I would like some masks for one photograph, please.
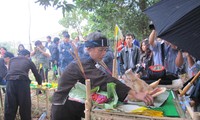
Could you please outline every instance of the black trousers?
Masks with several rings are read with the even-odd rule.
[[[39,71],[40,76],[41,75],[43,82],[48,82],[48,69],[46,68],[41,68]]]
[[[5,103],[4,120],[15,120],[16,115],[18,107],[19,107],[19,111],[21,119],[22,120],[31,120],[31,105],[30,88],[30,81],[28,80],[9,80],[8,82],[7,80],[6,88]]]
[[[51,112],[51,120],[81,120],[81,116],[83,119],[84,115],[84,112],[85,108],[84,104],[73,101],[67,100],[64,105],[52,105]]]

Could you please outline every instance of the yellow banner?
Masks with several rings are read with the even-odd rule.
[[[114,32],[115,38],[116,40],[124,38],[123,37],[123,35],[120,29],[116,23],[115,27],[115,31]]]

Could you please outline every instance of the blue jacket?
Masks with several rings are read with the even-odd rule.
[[[59,51],[60,65],[61,68],[66,68],[64,67],[68,66],[69,62],[70,64],[72,60],[73,62],[73,58],[74,59],[72,55],[74,54],[73,51],[74,51],[70,42],[62,42],[59,47]]]

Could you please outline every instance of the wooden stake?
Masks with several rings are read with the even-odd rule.
[[[200,113],[198,112],[194,112],[193,116],[193,120],[200,120]]]
[[[37,109],[39,109],[39,94],[35,95],[37,96]],[[37,88],[36,91],[37,93]]]
[[[3,97],[1,91],[2,87],[0,87],[0,99],[2,112],[4,107],[3,104]]]
[[[86,87],[86,95],[85,108],[85,120],[90,120],[91,106],[91,88],[90,79],[86,79],[85,81]]]
[[[46,88],[45,92],[46,94],[46,115],[49,120],[50,116],[48,109],[49,111],[49,88]]]

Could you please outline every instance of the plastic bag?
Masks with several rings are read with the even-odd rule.
[[[94,101],[93,100],[93,104],[101,108],[106,109],[113,109],[117,107],[118,99],[118,97],[116,91],[116,84],[114,83],[107,83],[107,92],[103,91],[98,92],[97,90],[96,93],[104,95],[106,95],[108,100],[107,102],[99,104]]]
[[[69,98],[67,99],[74,101],[80,102],[81,103],[85,103],[86,97],[86,86],[83,84],[79,82],[77,82],[74,87],[70,90],[69,94]]]

